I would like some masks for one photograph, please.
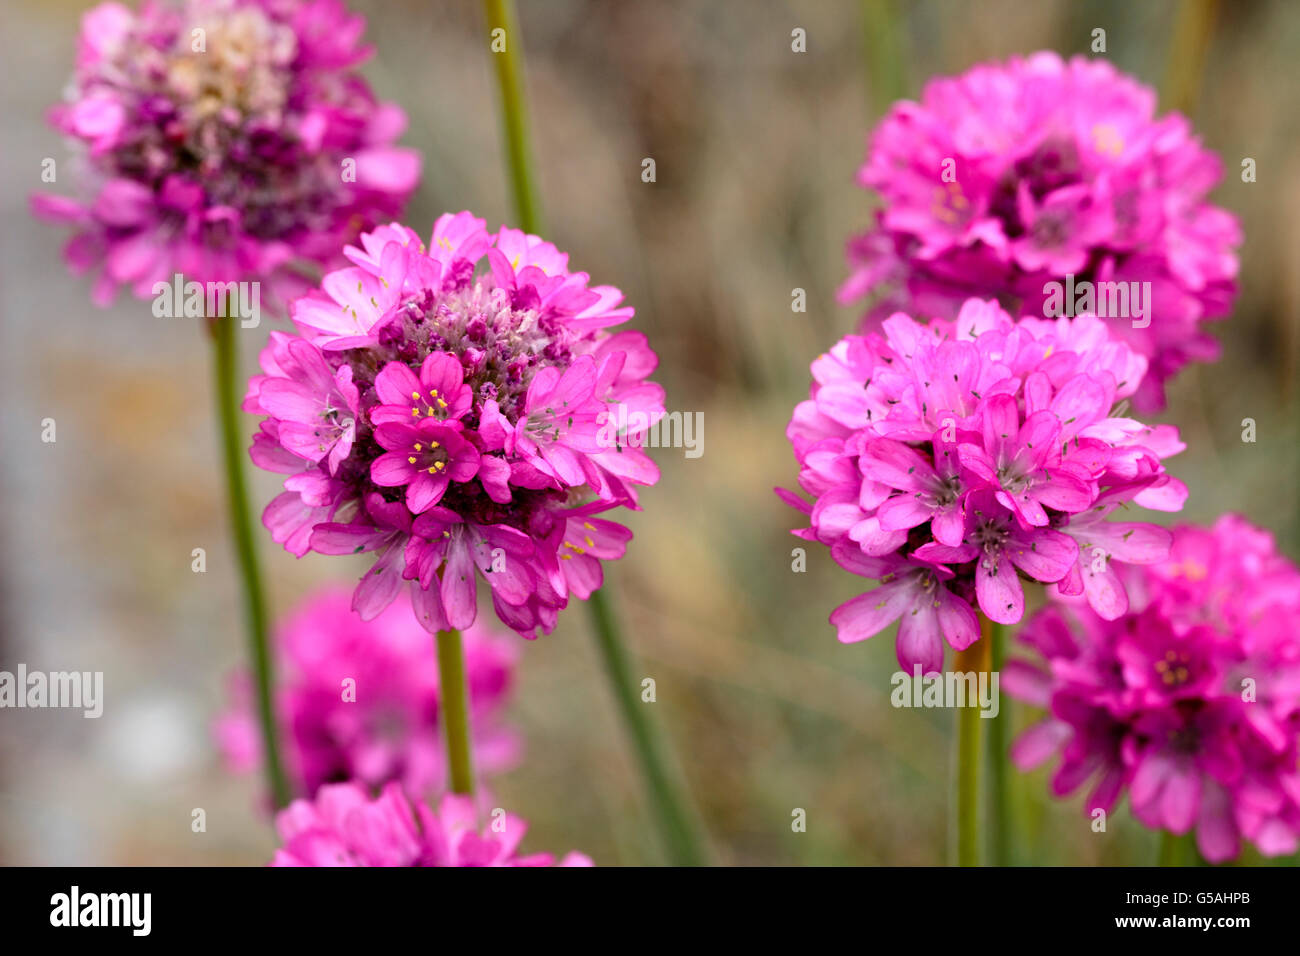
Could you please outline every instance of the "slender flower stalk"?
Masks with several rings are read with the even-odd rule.
[[[663,838],[674,865],[702,865],[705,861],[702,843],[680,787],[669,772],[656,733],[641,702],[637,698],[629,657],[613,610],[601,589],[591,592],[587,602],[598,645],[611,688],[630,735]],[[483,0],[490,37],[498,28],[504,31],[504,48],[494,54],[500,93],[506,159],[519,228],[534,235],[541,231],[541,205],[532,161],[527,108],[524,96],[522,46],[513,0]]]
[[[980,769],[983,749],[981,708],[977,699],[967,700],[958,713],[955,783],[955,857],[958,866],[977,866],[981,864],[980,845],[981,828]],[[954,672],[986,675],[990,671],[994,623],[981,613],[980,618],[981,639],[954,655]]]
[[[1190,0],[1180,6],[1167,56],[1165,75],[1161,90],[1161,99],[1165,106],[1188,116],[1195,115],[1203,78],[1205,61],[1213,34],[1218,11],[1218,0]]]
[[[445,732],[445,743],[448,763],[451,793],[473,795],[474,783],[471,752],[468,696],[463,646],[460,631],[453,629],[438,631],[436,638],[441,697],[441,714]]]
[[[1158,865],[1162,867],[1182,867],[1194,864],[1195,854],[1193,847],[1193,839],[1190,834],[1179,835],[1167,830],[1162,830],[1159,843]]]
[[[268,612],[258,559],[244,466],[243,431],[239,409],[237,329],[236,319],[219,316],[209,322],[214,358],[214,389],[231,524],[240,575],[260,728],[268,786],[276,809],[286,806],[291,796],[280,757],[272,704],[273,668],[268,639]]]
[[[494,43],[494,58],[501,99],[501,110],[506,162],[519,221],[518,226],[528,233],[539,234],[543,232],[540,201],[532,159],[527,106],[524,91],[522,50],[517,17],[513,0],[483,0],[490,35]],[[504,32],[499,35],[503,45],[499,52],[495,50],[497,29]]]
[[[891,103],[902,99],[906,95],[907,82],[905,65],[905,26],[896,0],[863,0],[862,7],[864,26],[864,46],[869,84],[870,100],[874,116],[879,117],[886,113]]]
[[[659,737],[654,727],[645,715],[644,706],[637,698],[636,691],[638,684],[633,675],[629,657],[608,599],[603,589],[593,593],[588,602],[600,651],[609,682],[633,743],[664,839],[669,848],[672,862],[677,865],[702,865],[706,862],[701,848],[702,843],[694,822],[664,757]]]
[[[1009,718],[1006,712],[1007,701],[1000,700],[994,717],[988,719],[989,788],[988,795],[991,824],[990,861],[993,865],[1004,866],[1010,864],[1010,841],[1012,836],[1007,789],[1007,766],[1008,762],[1006,729]],[[1005,658],[1007,628],[994,622],[989,622],[991,664],[992,672],[1000,674]]]

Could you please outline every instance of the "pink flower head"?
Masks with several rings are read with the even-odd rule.
[[[1103,310],[1115,336],[1149,361],[1149,371],[1133,402],[1143,411],[1164,406],[1164,382],[1190,361],[1215,358],[1217,344],[1200,323],[1227,315],[1234,295],[1238,263],[1233,249],[1242,239],[1237,219],[1204,198],[1223,173],[1216,155],[1202,149],[1185,118],[1178,114],[1155,118],[1155,94],[1102,61],[1076,57],[1065,63],[1053,52],[980,65],[959,76],[930,81],[920,102],[897,103],[873,134],[858,182],[879,192],[884,201],[873,228],[847,245],[852,274],[839,292],[845,303],[873,296],[867,327],[896,311],[951,319],[968,295],[998,298],[1023,314],[1060,315]],[[1147,283],[1150,295],[1139,318],[1127,283]],[[1114,312],[1102,308],[1115,288]],[[1118,287],[1099,283],[1126,283],[1123,299]]]
[[[413,805],[398,783],[387,784],[379,796],[372,799],[362,787],[352,783],[324,785],[312,801],[298,799],[276,816],[276,828],[284,846],[276,852],[270,866],[299,867],[355,866],[372,867],[509,867],[540,866],[585,867],[594,865],[587,856],[572,851],[557,864],[551,854],[518,855],[518,848],[527,830],[527,823],[511,814],[480,827],[472,799],[451,794],[443,795],[436,813],[422,803]]]
[[[1127,611],[1127,596],[1110,562],[1153,563],[1167,556],[1170,535],[1154,525],[1105,521],[1111,510],[1128,501],[1169,512],[1180,509],[1187,489],[1164,471],[1163,459],[1182,449],[1174,430],[1125,418],[1117,404],[1139,389],[1146,362],[1123,343],[1110,340],[1105,323],[1090,315],[1054,320],[1012,319],[994,303],[971,299],[952,322],[935,320],[925,326],[900,313],[884,321],[880,331],[846,337],[814,362],[811,397],[796,408],[787,432],[801,467],[799,482],[811,503],[787,491],[779,494],[809,517],[810,527],[794,533],[827,546],[844,569],[882,583],[836,609],[831,618],[843,642],[862,641],[901,618],[897,652],[903,668],[942,669],[944,640],[960,651],[979,637],[975,607],[996,623],[1015,623],[1024,615],[1024,580],[1050,584],[1063,594],[1085,594],[1098,613],[1111,620]]]
[[[330,587],[307,598],[277,629],[274,641],[283,679],[276,690],[276,705],[287,764],[297,792],[312,796],[325,784],[350,780],[374,789],[392,781],[400,782],[407,792],[419,795],[440,792],[445,784],[445,763],[439,719],[440,695],[433,640],[415,620],[405,599],[366,623],[350,610],[350,591]],[[477,625],[463,634],[471,714],[473,765],[486,775],[510,769],[518,762],[523,745],[502,717],[513,687],[516,654],[509,642]],[[229,764],[238,771],[253,770],[262,758],[248,674],[239,671],[231,682],[232,706],[216,723],[216,738]]]
[[[603,581],[602,562],[622,557],[631,532],[600,515],[620,506],[637,508],[635,487],[655,483],[659,473],[642,447],[644,434],[663,414],[663,389],[647,380],[658,362],[642,333],[607,331],[631,317],[616,288],[589,285],[587,274],[568,270],[567,256],[540,239],[509,228],[489,235],[483,222],[466,212],[439,218],[427,248],[410,229],[395,224],[361,235],[361,246],[345,250],[355,266],[327,274],[320,288],[292,304],[297,335],[273,333],[245,402],[247,411],[268,415],[251,451],[258,466],[286,475],[283,493],[266,508],[264,524],[292,553],[373,554],[375,560],[356,590],[353,606],[365,620],[373,619],[409,584],[415,614],[427,629],[466,628],[476,620],[478,579],[488,584],[499,619],[526,637],[551,630],[572,593],[585,600]]]
[[[1035,614],[1019,637],[1042,657],[1042,665],[1013,659],[1003,672],[1004,687],[1015,696],[1048,710],[1048,717],[1027,730],[1013,745],[1012,758],[1025,770],[1060,752],[1061,762],[1051,784],[1060,797],[1090,783],[1086,809],[1111,809],[1126,790],[1135,816],[1147,826],[1183,834],[1194,828],[1202,856],[1215,863],[1236,857],[1243,837],[1269,856],[1295,853],[1300,844],[1300,570],[1278,555],[1270,535],[1229,514],[1210,527],[1175,527],[1168,561],[1123,571],[1134,601],[1126,615],[1110,621],[1079,600],[1058,601]]]
[[[371,51],[360,44],[365,19],[349,14],[339,0],[191,0],[175,5],[146,0],[135,13],[117,2],[102,3],[83,16],[79,55],[66,102],[51,110],[51,124],[75,143],[82,155],[78,198],[34,195],[35,214],[75,229],[65,255],[75,272],[99,269],[94,301],[105,306],[125,284],[140,298],[151,297],[156,282],[172,283],[174,274],[199,282],[265,281],[274,305],[306,290],[302,268],[342,264],[338,251],[361,230],[399,213],[419,179],[418,153],[392,145],[405,127],[405,114],[394,104],[377,102],[356,69]]]

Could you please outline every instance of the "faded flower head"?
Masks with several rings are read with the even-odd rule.
[[[352,780],[373,789],[398,780],[407,792],[420,795],[441,792],[445,786],[445,758],[439,719],[440,695],[434,645],[426,631],[415,621],[405,596],[370,622],[362,621],[350,608],[350,591],[331,587],[309,597],[275,630],[275,646],[283,677],[276,689],[276,705],[286,761],[297,792],[313,796],[322,785]],[[474,769],[488,775],[515,767],[523,750],[518,734],[506,725],[503,714],[512,690],[517,652],[511,643],[478,624],[463,634],[471,720]],[[229,764],[239,772],[259,767],[262,758],[249,674],[240,671],[231,680],[232,707],[216,722],[216,738]]]
[[[1200,323],[1227,315],[1234,297],[1240,228],[1234,216],[1204,199],[1223,173],[1218,157],[1202,148],[1181,114],[1155,118],[1155,94],[1102,61],[1076,57],[1065,63],[1054,53],[1044,52],[1002,63],[979,65],[957,77],[932,80],[919,102],[896,103],[874,133],[857,181],[879,192],[884,202],[871,231],[850,241],[847,249],[852,275],[839,292],[844,303],[875,296],[866,321],[870,328],[894,311],[950,318],[969,295],[999,298],[1018,314],[1066,315],[1076,302],[1049,303],[1052,284],[1069,276],[1092,287],[1094,305],[1078,311],[1106,311],[1099,298],[1118,305],[1150,283],[1142,317],[1131,300],[1124,316],[1107,316],[1112,332],[1149,360],[1148,374],[1133,399],[1142,411],[1164,406],[1164,382],[1190,361],[1214,359],[1218,345]]]
[[[32,205],[41,218],[70,224],[76,231],[65,252],[75,272],[101,269],[93,291],[96,303],[108,304],[122,284],[142,298],[178,273],[199,283],[256,280],[269,283],[273,298],[282,303],[307,288],[306,268],[341,264],[339,249],[361,231],[397,214],[419,180],[418,154],[392,145],[405,127],[405,115],[394,103],[378,103],[355,68],[371,51],[359,43],[365,19],[349,14],[339,0],[187,0],[179,4],[144,2],[136,13],[118,3],[103,3],[84,15],[76,68],[65,101],[51,111],[51,123],[77,144],[76,198],[37,194]]]
[[[276,828],[283,844],[269,865],[289,867],[365,866],[372,867],[453,867],[592,866],[592,861],[582,853],[570,852],[557,865],[552,854],[517,855],[519,846],[527,830],[526,822],[510,814],[494,815],[488,825],[480,827],[472,799],[451,794],[443,795],[436,813],[422,803],[412,804],[398,783],[393,782],[374,799],[357,783],[333,784],[321,787],[313,801],[297,800],[276,816]]]
[[[1042,664],[1011,660],[1003,672],[1003,686],[1013,695],[1049,711],[1045,719],[1028,729],[1013,745],[1012,758],[1024,770],[1061,754],[1051,787],[1061,797],[1088,785],[1085,810],[1111,810],[1126,791],[1135,817],[1147,826],[1183,834],[1194,828],[1201,855],[1215,863],[1236,857],[1244,837],[1269,856],[1295,853],[1300,840],[1300,571],[1278,554],[1271,535],[1230,514],[1209,527],[1175,527],[1168,561],[1124,571],[1133,603],[1127,615],[1109,621],[1079,601],[1057,602],[1036,613],[1021,631],[1019,640],[1041,654]]]
[[[586,273],[568,271],[567,256],[537,237],[506,228],[489,235],[484,222],[465,212],[438,219],[428,248],[410,228],[392,224],[361,236],[362,247],[345,250],[354,267],[327,274],[320,289],[294,303],[291,314],[299,334],[272,333],[243,407],[266,417],[251,449],[257,465],[289,476],[263,516],[274,539],[296,555],[371,553],[374,561],[356,589],[353,607],[369,621],[409,583],[415,614],[429,631],[467,627],[475,620],[477,575],[490,586],[494,609],[505,624],[529,638],[552,629],[571,592],[584,600],[603,583],[602,561],[620,558],[632,533],[600,515],[619,506],[636,507],[635,487],[657,482],[658,471],[639,444],[663,413],[663,389],[645,380],[658,363],[643,333],[607,330],[633,316],[614,287],[589,285]]]
[[[1109,336],[1106,324],[1093,317],[1014,321],[993,302],[966,301],[955,321],[921,324],[901,313],[886,319],[880,332],[848,336],[813,363],[811,397],[797,406],[787,432],[801,467],[798,484],[814,501],[780,490],[783,499],[808,515],[810,526],[794,534],[827,545],[842,568],[882,583],[836,609],[830,617],[844,643],[866,639],[901,618],[896,652],[903,669],[941,670],[944,640],[959,651],[979,638],[976,607],[995,623],[1019,622],[1024,610],[1023,580],[1043,582],[1064,594],[1084,594],[1100,615],[1116,619],[1129,607],[1124,587],[1112,564],[1160,562],[1168,553],[1169,533],[1151,524],[1108,520],[1113,510],[1130,502],[1157,510],[1179,511],[1187,489],[1164,470],[1163,459],[1184,448],[1171,426],[1148,426],[1124,416],[1123,406],[1141,383],[1147,361]]]

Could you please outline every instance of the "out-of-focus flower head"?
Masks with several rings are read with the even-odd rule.
[[[663,389],[647,380],[658,362],[643,333],[608,330],[633,316],[615,287],[589,285],[588,274],[569,271],[567,257],[548,242],[511,228],[488,234],[484,221],[466,212],[438,219],[428,248],[411,229],[393,224],[366,234],[345,252],[355,266],[327,274],[320,289],[296,301],[291,312],[298,334],[273,332],[243,407],[266,417],[251,449],[256,465],[288,476],[263,518],[274,539],[295,554],[374,554],[353,598],[363,619],[373,619],[408,583],[416,615],[429,631],[467,627],[476,619],[476,578],[489,584],[496,613],[505,624],[528,638],[551,630],[572,593],[584,600],[603,583],[602,561],[621,558],[632,533],[600,515],[617,507],[636,507],[636,486],[657,482],[658,470],[640,446],[663,412]]]
[[[65,255],[75,272],[98,269],[93,298],[107,305],[123,284],[143,299],[176,274],[198,283],[257,281],[269,284],[272,304],[282,304],[306,289],[312,269],[341,264],[341,248],[361,231],[398,214],[420,177],[418,153],[392,145],[405,127],[405,113],[394,104],[378,102],[356,69],[371,51],[360,43],[365,19],[348,13],[339,0],[186,0],[178,5],[148,0],[136,12],[118,3],[103,3],[84,15],[76,67],[65,102],[52,110],[51,123],[77,144],[76,197],[43,194],[32,197],[36,215],[74,227]]]
[[[307,598],[276,630],[275,641],[282,678],[275,692],[281,738],[296,792],[311,796],[324,784],[354,780],[373,789],[395,779],[411,794],[439,793],[445,788],[445,758],[439,719],[440,696],[433,640],[415,620],[405,596],[371,622],[362,621],[350,608],[350,590],[329,588]],[[474,770],[488,775],[513,768],[523,749],[518,734],[505,723],[503,712],[512,692],[517,651],[509,641],[478,624],[463,633],[471,721]],[[241,772],[260,766],[261,750],[249,675],[241,670],[230,680],[231,708],[216,721],[216,738],[230,766]]]
[[[472,799],[451,794],[443,796],[436,813],[422,803],[412,804],[398,783],[389,783],[375,799],[357,784],[332,784],[321,788],[313,801],[297,800],[277,815],[276,826],[283,845],[275,854],[271,866],[482,867],[552,866],[579,867],[594,865],[588,857],[571,851],[557,865],[552,854],[517,855],[528,825],[521,819],[506,813],[480,828]]]
[[[1048,711],[1046,718],[1028,729],[1012,746],[1013,760],[1027,770],[1060,753],[1061,761],[1052,779],[1052,792],[1062,797],[1088,785],[1085,808],[1111,810],[1126,791],[1135,816],[1146,826],[1183,834],[1194,828],[1201,854],[1214,863],[1236,857],[1244,837],[1269,856],[1295,853],[1300,838],[1300,571],[1278,554],[1270,535],[1229,514],[1210,527],[1175,527],[1170,557],[1164,563],[1124,570],[1133,600],[1128,614],[1109,621],[1078,600],[1054,602],[1036,614],[1021,631],[1020,640],[1038,652],[1042,663],[1012,659],[1002,673],[1005,690]]]
[[[874,228],[847,244],[852,275],[839,291],[843,303],[874,297],[865,322],[870,329],[895,310],[950,319],[969,295],[997,298],[1017,313],[1052,316],[1091,310],[1107,316],[1112,332],[1149,360],[1148,375],[1133,400],[1141,411],[1163,407],[1165,381],[1189,362],[1215,358],[1218,345],[1201,323],[1226,315],[1236,292],[1238,221],[1205,199],[1223,173],[1218,157],[1202,148],[1179,113],[1155,118],[1155,93],[1115,70],[1107,61],[1043,53],[975,67],[959,76],[928,82],[920,102],[896,103],[875,131],[857,181],[882,195]],[[1142,316],[1128,294],[1151,285]],[[1065,277],[1079,290],[1066,302]]]
[[[1008,624],[1020,621],[1024,608],[1023,580],[1042,582],[1065,594],[1084,594],[1099,614],[1113,619],[1125,613],[1129,601],[1113,564],[1160,562],[1168,553],[1169,533],[1151,524],[1108,520],[1114,509],[1130,502],[1157,510],[1179,511],[1187,489],[1166,472],[1162,460],[1184,448],[1171,426],[1149,426],[1123,415],[1124,401],[1139,387],[1147,361],[1109,334],[1106,324],[1090,315],[1048,321],[1029,318],[1013,321],[994,301],[968,300],[955,320],[921,324],[901,313],[886,319],[879,332],[848,336],[813,363],[811,397],[797,406],[787,432],[800,465],[799,484],[813,502],[782,490],[783,499],[808,515],[809,526],[794,533],[825,545],[844,569],[882,583],[836,609],[830,618],[845,643],[869,638],[899,618],[898,659],[905,669],[941,670],[944,642],[961,651],[979,637],[975,606],[993,621]]]

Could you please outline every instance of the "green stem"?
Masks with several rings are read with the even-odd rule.
[[[1190,118],[1195,112],[1199,98],[1206,56],[1213,34],[1218,4],[1217,0],[1185,0],[1180,6],[1168,52],[1161,98],[1164,108],[1179,111]]]
[[[234,318],[220,317],[208,321],[213,344],[215,393],[231,526],[241,580],[249,651],[255,679],[258,717],[261,728],[265,771],[274,806],[278,809],[287,805],[291,795],[278,748],[273,699],[273,667],[268,638],[268,612],[260,571],[244,468],[246,435],[240,428],[238,351],[236,339],[238,324]]]
[[[993,818],[991,854],[991,864],[998,866],[1010,865],[1010,841],[1011,841],[1007,766],[1008,760],[1006,732],[1008,717],[1005,711],[1010,700],[1000,694],[1000,680],[999,676],[999,698],[997,715],[987,720],[990,766],[988,797]],[[994,673],[1001,674],[1005,658],[1007,633],[1003,625],[991,622],[989,628],[991,641],[991,666]]]
[[[679,788],[669,772],[647,713],[639,700],[628,657],[615,617],[603,592],[597,590],[588,601],[594,629],[611,688],[631,738],[671,862],[677,865],[698,865],[705,862],[702,844]],[[541,205],[531,159],[526,103],[523,90],[522,41],[512,0],[483,0],[489,32],[489,42],[497,40],[492,31],[504,29],[505,50],[493,53],[499,86],[506,159],[519,227],[536,235],[542,231]]]
[[[504,50],[492,53],[495,63],[501,102],[502,127],[507,165],[519,227],[529,233],[538,234],[542,231],[541,208],[531,155],[527,104],[524,96],[522,41],[513,0],[484,0],[490,44],[499,42],[493,31],[503,29]]]
[[[955,855],[957,866],[980,866],[980,768],[983,752],[981,708],[977,699],[968,701],[958,710],[955,782]],[[992,640],[992,623],[981,614],[981,638],[968,648],[955,654],[953,668],[956,673],[986,674],[990,668]]]
[[[869,82],[869,96],[874,115],[879,119],[892,104],[906,95],[907,82],[904,64],[905,34],[896,0],[864,0],[862,4],[866,65]]]
[[[436,638],[439,675],[439,718],[443,724],[451,791],[460,794],[472,795],[474,788],[470,735],[468,695],[462,639],[458,630],[438,631]]]
[[[1192,836],[1190,832],[1181,836],[1166,830],[1161,830],[1159,850],[1159,867],[1181,867],[1189,865]]]
[[[656,733],[638,693],[639,685],[632,672],[630,661],[614,615],[605,592],[598,590],[592,594],[587,603],[610,686],[639,760],[648,793],[673,865],[686,866],[704,865],[705,859],[700,838],[679,787],[669,771]]]

